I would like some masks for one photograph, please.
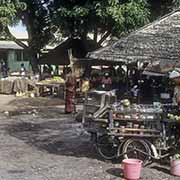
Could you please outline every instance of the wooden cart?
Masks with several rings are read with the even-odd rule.
[[[116,102],[116,97],[108,92],[101,93],[97,92],[89,92],[86,97],[84,106],[84,110],[83,123],[86,130],[92,135],[92,139],[96,145],[98,152],[106,159],[111,159],[119,157],[124,156],[124,158],[137,158],[142,160],[146,163],[151,159],[160,159],[170,155],[173,149],[177,149],[180,136],[178,128],[179,121],[166,120],[165,113],[163,107],[156,107],[152,105],[137,105],[125,107],[120,103],[118,105]]]

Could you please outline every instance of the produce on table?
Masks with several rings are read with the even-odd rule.
[[[180,120],[180,116],[169,113],[168,112],[167,117],[171,120]]]
[[[58,76],[54,76],[53,78],[49,78],[41,81],[39,82],[45,84],[58,83],[65,83],[65,80],[62,78]]]

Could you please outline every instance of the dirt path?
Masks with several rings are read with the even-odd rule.
[[[115,163],[104,161],[99,157],[93,146],[89,142],[89,136],[83,129],[80,123],[75,122],[74,117],[70,115],[63,115],[63,108],[57,105],[49,106],[51,100],[43,100],[39,101],[37,106],[32,102],[28,106],[27,112],[25,108],[17,113],[11,113],[7,114],[1,113],[0,124],[0,180],[103,180],[123,180],[119,162]],[[177,180],[180,179],[169,175],[169,167],[161,166],[158,164],[152,164],[150,167],[144,168],[141,180]],[[17,106],[18,103],[23,104],[24,100],[12,99],[9,107]],[[46,101],[48,106],[42,104]],[[26,100],[25,103],[30,102]]]
[[[17,98],[13,95],[4,95],[0,94],[0,112],[11,110],[15,110],[16,107],[10,104],[9,103]]]

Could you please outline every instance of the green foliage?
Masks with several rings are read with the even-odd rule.
[[[175,154],[173,158],[174,159],[180,159],[180,154]]]
[[[180,5],[180,0],[174,0],[175,5],[179,7]]]
[[[111,32],[111,34],[119,34],[126,33],[138,27],[143,25],[148,22],[149,14],[148,4],[146,0],[87,0],[55,0],[50,3],[49,7],[51,14],[52,19],[54,24],[66,35],[73,36],[79,36],[83,37],[85,35],[89,32],[94,32],[98,30],[98,32],[103,33],[107,31]]]
[[[52,37],[51,28],[51,22],[49,17],[48,10],[44,4],[44,1],[38,0],[19,0],[22,2],[26,4],[26,9],[19,12],[19,16],[22,21],[27,28],[27,29],[29,36],[29,42],[28,42],[31,49],[36,52],[40,52],[40,49],[44,47],[49,41]]]
[[[0,0],[0,26],[1,30],[5,30],[9,37],[13,39],[18,43],[28,50],[28,51],[33,58],[31,64],[34,72],[38,71],[36,56],[45,45],[48,44],[49,40],[52,39],[51,27],[51,22],[50,20],[48,11],[47,6],[49,0]],[[26,27],[29,35],[28,46],[19,41],[13,37],[6,27],[9,25],[12,25],[18,23],[18,20],[22,20],[23,23]]]
[[[44,3],[48,3],[48,1],[36,0],[0,0],[0,24],[1,28],[4,27],[18,23],[18,20],[22,20],[23,24],[27,27],[27,29],[29,36],[29,46],[33,51],[38,52],[47,44],[52,37],[51,30],[51,22],[49,17],[48,10],[44,4]]]
[[[0,3],[0,23],[1,27],[5,27],[5,26],[13,24],[17,22],[17,17],[16,19],[17,11],[19,11],[21,9],[25,9],[25,4],[20,2],[18,1],[20,0],[1,0]]]

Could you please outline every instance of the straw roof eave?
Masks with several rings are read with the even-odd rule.
[[[87,57],[93,59],[98,59],[112,61],[112,62],[117,61],[124,61],[128,62],[137,61],[147,61],[147,60],[151,62],[156,61],[172,61],[172,63],[180,61],[180,11],[179,9],[145,26],[130,34],[126,37],[122,38],[118,41],[112,45],[97,50],[88,54]]]

